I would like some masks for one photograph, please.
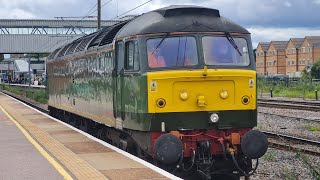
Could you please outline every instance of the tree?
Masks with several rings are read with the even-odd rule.
[[[316,79],[320,79],[320,59],[317,59],[319,60],[315,63],[313,65],[311,69],[311,73],[312,77]]]
[[[314,88],[314,84],[312,82],[312,77],[310,72],[307,72],[306,68],[304,71],[303,69],[301,80],[300,78],[299,88],[302,92],[303,95],[303,99],[305,99],[305,95],[306,93],[307,92],[313,89]]]
[[[257,87],[260,92],[260,97],[262,97],[262,95],[267,86],[267,81],[265,77],[258,77],[257,80]]]

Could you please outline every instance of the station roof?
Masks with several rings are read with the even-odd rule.
[[[2,28],[9,27],[67,27],[71,26],[82,27],[96,27],[97,25],[97,21],[95,20],[73,20],[65,19],[67,20],[51,19],[0,19],[0,25]],[[102,20],[101,22],[101,26],[110,26],[119,22],[121,22],[118,20]]]

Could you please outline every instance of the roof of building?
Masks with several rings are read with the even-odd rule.
[[[259,42],[258,47],[260,45],[263,50],[263,51],[267,51],[270,44],[270,42]]]
[[[95,20],[74,20],[70,19],[66,20],[56,19],[0,19],[0,26],[4,28],[5,27],[24,27],[22,28],[31,27],[67,27],[71,26],[80,27],[96,27],[97,25],[97,21]],[[120,22],[119,20],[102,20],[101,22],[101,26],[110,26]]]
[[[320,44],[320,36],[306,36],[306,38],[309,42],[311,45],[315,45]]]
[[[288,41],[271,41],[269,48],[271,45],[271,44],[276,48],[274,49],[281,50],[285,50],[285,49],[287,45]]]
[[[16,72],[29,72],[28,68],[29,66],[28,62],[27,61],[22,59],[19,59],[14,61],[15,62]],[[30,71],[32,71],[31,69]]]
[[[291,41],[296,48],[300,48],[304,40],[304,38],[290,38],[289,42],[288,43]]]

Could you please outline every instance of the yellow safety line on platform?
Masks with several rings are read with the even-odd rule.
[[[64,179],[71,180],[73,179],[61,165],[52,157],[32,138],[29,134],[14,118],[0,105],[0,108],[6,115],[19,129],[25,136],[35,147],[49,162],[64,178]]]

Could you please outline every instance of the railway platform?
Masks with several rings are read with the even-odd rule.
[[[155,166],[100,140],[73,127],[47,115],[6,95],[0,93],[0,179],[118,179],[180,179]]]

